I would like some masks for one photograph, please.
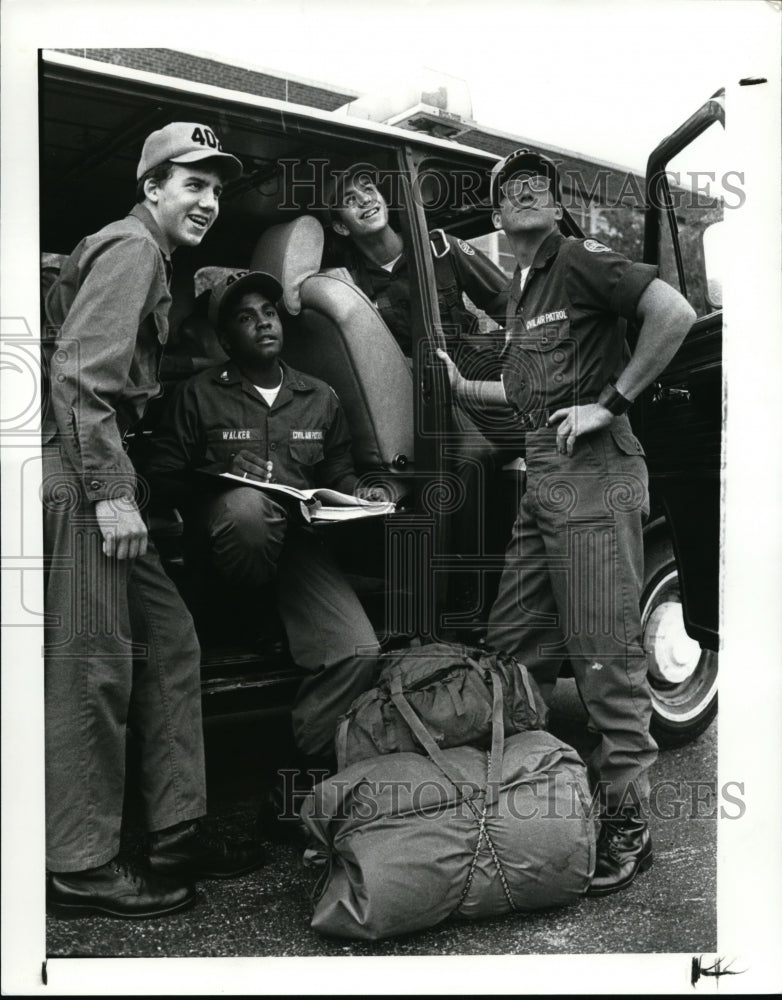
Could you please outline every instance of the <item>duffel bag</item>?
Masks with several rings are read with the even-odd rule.
[[[313,930],[336,937],[374,940],[431,927],[449,917],[476,918],[520,913],[577,902],[589,885],[596,855],[585,768],[576,751],[544,731],[525,731],[503,740],[501,689],[495,677],[492,741],[488,752],[470,746],[440,750],[396,689],[395,696],[401,712],[428,754],[403,753],[384,755],[356,763],[316,786],[302,806],[302,820],[329,859],[314,894]]]
[[[526,730],[544,728],[547,710],[537,687],[524,666],[510,655],[445,644],[433,643],[380,656],[377,684],[353,702],[347,713],[338,720],[335,742],[338,769],[382,753],[423,752],[422,746],[401,715],[391,698],[391,685],[399,680],[403,694],[438,745],[443,748],[471,745],[486,746],[491,736],[492,703],[492,675],[500,679],[503,699],[503,724],[506,735]]]

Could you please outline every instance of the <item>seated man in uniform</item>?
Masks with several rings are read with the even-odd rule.
[[[388,204],[376,184],[377,169],[367,164],[356,164],[336,175],[326,194],[333,232],[340,238],[341,259],[349,276],[374,304],[406,357],[413,356],[410,277],[403,238],[390,225]],[[431,235],[439,312],[446,345],[464,372],[477,379],[495,378],[499,372],[498,356],[488,337],[486,346],[478,346],[481,338],[477,317],[465,307],[463,295],[503,327],[505,323],[508,278],[484,253],[462,240],[438,230]],[[477,555],[482,553],[483,505],[487,480],[499,455],[468,413],[471,402],[454,401],[453,422],[457,437],[452,469],[464,486],[464,500],[455,515],[456,550],[463,554]],[[481,610],[476,578],[465,580],[465,573],[455,574],[462,587],[454,594],[458,609],[467,613]],[[485,415],[481,415],[483,429],[487,426]]]
[[[390,225],[388,204],[374,181],[378,170],[366,164],[357,164],[335,176],[327,194],[332,230],[339,236],[343,262],[351,278],[372,301],[407,358],[412,355],[410,280],[403,238]],[[508,278],[486,255],[461,239],[438,230],[431,234],[440,316],[447,342],[453,353],[457,343],[464,345],[477,328],[477,319],[464,305],[463,294],[501,326],[505,324]],[[456,348],[455,356],[462,365],[464,360]]]
[[[307,766],[333,767],[333,738],[337,718],[373,683],[378,646],[374,630],[356,596],[318,533],[308,526],[295,524],[287,509],[251,485],[212,489],[209,478],[194,471],[226,472],[299,488],[328,487],[366,497],[366,491],[357,490],[346,420],[335,392],[326,383],[294,370],[279,360],[284,334],[275,305],[283,293],[275,277],[259,272],[235,271],[224,277],[213,289],[208,312],[229,360],[183,382],[164,414],[147,471],[154,490],[174,503],[205,538],[216,573],[234,584],[258,587],[274,581],[277,607],[289,640],[292,659],[307,672],[297,695],[292,718],[295,741]]]

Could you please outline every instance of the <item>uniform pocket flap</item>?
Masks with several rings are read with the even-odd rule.
[[[644,456],[645,452],[640,442],[635,436],[629,426],[625,423],[617,424],[615,420],[610,429],[611,435],[619,451],[626,455],[633,456]]]

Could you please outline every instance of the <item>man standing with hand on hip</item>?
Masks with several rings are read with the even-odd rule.
[[[213,131],[203,124],[175,122],[146,137],[138,169],[137,203],[127,217],[83,239],[68,259],[45,300],[50,338],[44,345],[49,364],[48,401],[43,424],[43,497],[47,624],[45,656],[46,743],[47,897],[53,912],[110,914],[132,918],[173,912],[194,901],[193,878],[233,876],[258,867],[264,858],[253,844],[232,845],[206,838],[198,821],[206,812],[203,738],[200,699],[200,653],[191,618],[160,563],[138,506],[143,494],[123,445],[124,435],[142,418],[147,402],[161,391],[156,374],[168,331],[170,255],[179,246],[198,246],[217,217],[223,184],[241,175],[241,161],[223,151]],[[149,839],[149,872],[118,861],[128,729],[132,729],[138,749],[140,791]]]
[[[595,240],[566,238],[558,229],[563,214],[557,169],[549,159],[527,150],[517,150],[495,166],[491,181],[494,226],[504,230],[517,261],[510,294],[501,382],[464,381],[444,351],[455,395],[477,397],[487,406],[510,406],[526,436],[527,488],[512,532],[497,597],[490,614],[487,642],[491,647],[512,653],[529,669],[548,699],[565,655],[570,658],[591,729],[602,738],[589,764],[602,807],[596,872],[588,894],[600,896],[625,888],[652,862],[652,848],[645,816],[649,792],[649,771],[658,750],[650,732],[651,704],[641,632],[639,603],[643,576],[642,522],[648,514],[648,478],[641,445],[633,435],[626,412],[632,401],[671,360],[696,316],[682,295],[656,277],[656,268],[631,262]],[[627,320],[641,325],[632,357],[624,336]]]

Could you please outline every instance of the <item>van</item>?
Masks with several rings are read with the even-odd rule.
[[[523,480],[519,462],[509,462],[485,488],[484,548],[479,558],[463,558],[453,515],[462,498],[453,471],[454,436],[447,374],[433,352],[445,341],[435,282],[441,231],[469,242],[493,235],[488,177],[496,155],[421,133],[54,52],[42,54],[40,78],[40,241],[46,283],[82,236],[125,214],[132,204],[135,167],[144,136],[173,120],[208,122],[245,171],[222,195],[220,217],[201,247],[178,249],[174,264],[169,347],[161,374],[165,396],[182,377],[222,358],[218,342],[205,317],[202,268],[252,266],[280,274],[286,288],[284,358],[335,386],[351,424],[357,470],[368,481],[382,483],[398,501],[395,515],[324,527],[385,648],[441,639],[473,643],[494,595]],[[698,319],[675,359],[632,409],[631,419],[648,455],[654,508],[646,533],[646,569],[642,613],[654,707],[653,731],[661,745],[677,745],[707,728],[717,710],[721,409],[721,311],[712,233],[721,218],[722,197],[707,191],[700,209],[687,204],[686,170],[673,171],[689,146],[725,120],[719,94],[658,148],[648,161],[645,258],[696,307]],[[187,544],[177,512],[151,507],[151,530],[166,567],[193,612],[203,649],[202,684],[205,715],[289,707],[299,679],[268,594],[250,595],[214,585]],[[334,283],[324,191],[335,171],[357,162],[372,164],[390,201],[392,226],[403,235],[411,266],[413,365],[390,352],[384,359],[349,331],[370,322],[369,300]],[[142,469],[163,401],[157,400],[136,432],[129,448]],[[461,581],[477,568],[481,582],[477,606],[460,611],[453,602]],[[524,452],[514,427],[498,431],[508,451]],[[483,317],[478,347],[503,333]],[[583,235],[567,210],[562,227],[567,234]]]

